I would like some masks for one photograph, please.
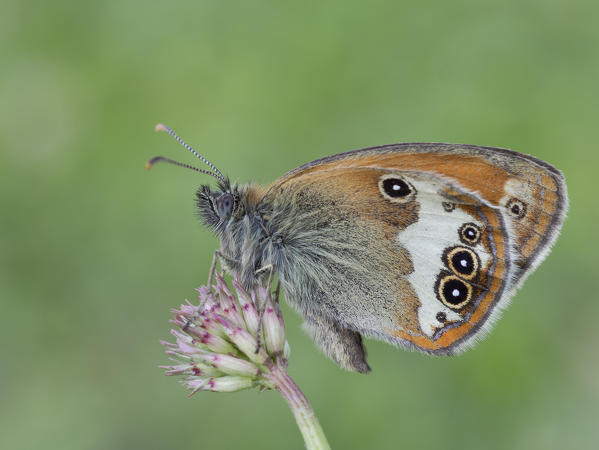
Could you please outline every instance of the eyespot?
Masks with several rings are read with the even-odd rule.
[[[404,197],[410,194],[411,190],[407,183],[403,180],[398,178],[388,178],[383,181],[383,190],[388,196],[393,198]]]
[[[448,212],[452,212],[455,208],[456,207],[455,203],[447,202],[442,202],[442,205],[445,211]]]
[[[443,255],[443,261],[450,270],[463,278],[468,280],[472,279],[477,275],[480,264],[477,254],[469,248],[461,247],[453,247],[445,251]]]
[[[472,223],[466,223],[460,227],[458,232],[460,240],[465,244],[473,246],[479,242],[481,238],[481,230],[476,224]]]
[[[406,202],[411,200],[414,196],[416,192],[413,186],[405,180],[394,174],[389,174],[382,176],[379,182],[379,189],[385,198],[394,202]]]
[[[507,202],[506,207],[510,215],[514,217],[519,219],[525,216],[526,212],[526,204],[518,199],[512,198]]]
[[[472,286],[462,280],[454,275],[448,275],[443,272],[439,276],[436,285],[436,293],[439,300],[448,307],[454,309],[460,309],[467,305],[471,299],[473,290]]]
[[[436,315],[436,320],[442,323],[445,323],[447,319],[446,314],[445,312],[438,312]]]

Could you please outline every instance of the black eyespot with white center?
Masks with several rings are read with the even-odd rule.
[[[477,275],[480,264],[477,254],[471,249],[464,247],[451,247],[453,248],[446,249],[443,255],[442,259],[445,265],[455,274],[467,280],[473,279]]]
[[[386,194],[393,198],[400,197],[404,197],[410,194],[411,191],[410,188],[406,182],[400,179],[394,178],[388,178],[383,181],[383,188]]]
[[[441,323],[445,323],[447,321],[447,317],[445,312],[438,312],[436,315],[436,320]]]
[[[511,198],[506,205],[508,212],[512,217],[519,219],[523,218],[526,214],[526,204],[520,200],[516,198]]]
[[[379,180],[379,188],[384,197],[394,202],[406,202],[412,199],[416,192],[413,186],[406,180],[394,174],[386,174]]]
[[[480,240],[482,234],[480,228],[476,224],[472,223],[466,223],[459,228],[458,234],[460,239],[462,243],[472,246],[476,245]]]
[[[460,309],[467,305],[472,298],[472,294],[473,290],[472,286],[454,275],[450,275],[442,271],[437,280],[436,287],[436,293],[439,300],[445,305],[455,310]]]

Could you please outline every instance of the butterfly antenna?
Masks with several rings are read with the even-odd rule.
[[[163,124],[157,124],[155,128],[156,131],[164,131],[168,133],[184,147],[212,169],[216,174],[217,178],[224,182],[225,178],[221,172],[217,169],[215,165],[202,156],[197,152],[190,146],[185,142],[170,128]]]
[[[181,167],[187,168],[201,173],[209,175],[221,180],[221,178],[216,174],[207,170],[198,168],[190,165],[186,164],[161,156],[156,156],[146,163],[146,170],[150,170],[153,165],[159,162],[164,162],[175,165]]]

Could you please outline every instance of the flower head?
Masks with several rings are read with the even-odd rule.
[[[174,365],[162,366],[168,375],[183,376],[182,384],[193,393],[202,390],[228,392],[236,391],[252,387],[273,388],[270,374],[275,366],[286,367],[289,348],[285,334],[285,329],[279,305],[273,298],[269,289],[260,287],[247,292],[237,280],[233,280],[233,292],[221,274],[216,273],[216,285],[210,289],[203,285],[199,290],[199,306],[188,301],[174,312],[174,318],[170,321],[178,328],[171,330],[176,343],[162,342]],[[261,327],[260,314],[263,310]]]

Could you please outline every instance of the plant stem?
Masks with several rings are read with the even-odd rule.
[[[270,373],[267,377],[272,383],[275,389],[280,392],[290,408],[295,418],[308,450],[330,450],[330,447],[318,420],[311,406],[303,393],[289,375],[284,367],[277,360],[277,364],[270,367]]]

